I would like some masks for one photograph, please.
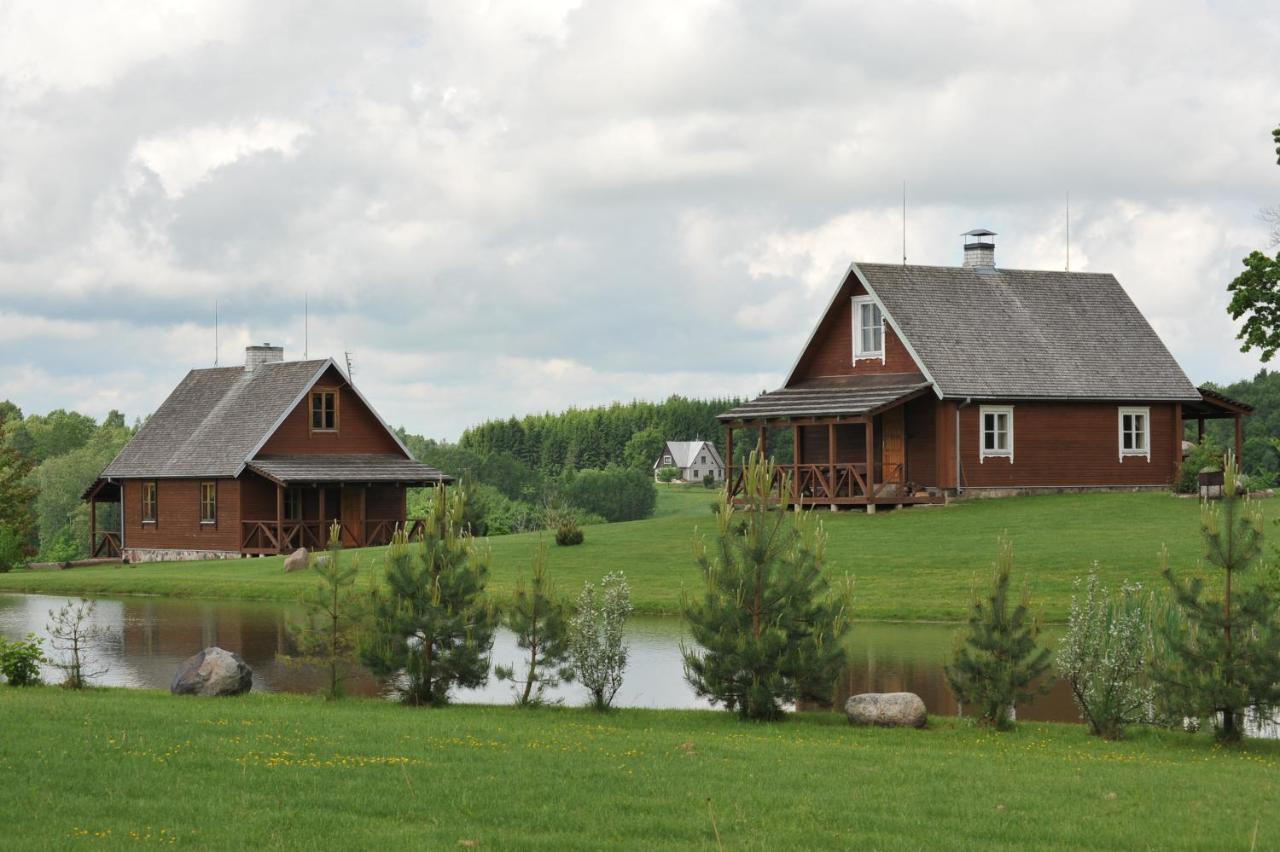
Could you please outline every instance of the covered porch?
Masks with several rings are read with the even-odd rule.
[[[918,382],[909,384],[825,386],[788,388],[768,393],[719,417],[726,430],[727,481],[731,499],[742,494],[743,469],[735,463],[735,442],[743,431],[757,452],[778,457],[777,438],[790,439],[790,463],[779,463],[773,481],[777,501],[796,506],[863,507],[873,513],[877,507],[945,503],[937,472],[941,457],[937,448],[936,409],[931,384]],[[769,433],[775,436],[774,452],[770,453]]]
[[[1235,457],[1240,465],[1243,455],[1243,418],[1252,414],[1254,410],[1252,406],[1232,399],[1209,388],[1200,387],[1201,401],[1194,403],[1183,403],[1181,407],[1181,418],[1184,423],[1194,420],[1197,424],[1196,444],[1204,441],[1207,420],[1233,420],[1233,442]]]
[[[389,545],[397,529],[404,529],[411,539],[420,534],[423,520],[407,518],[407,489],[411,487],[443,487],[453,479],[426,465],[398,457],[313,455],[260,458],[248,464],[248,474],[242,479],[241,498],[242,511],[240,551],[246,555],[287,554],[299,548],[319,550],[329,547],[331,530],[336,523],[343,547],[365,547]]]
[[[81,497],[89,505],[90,549],[89,559],[120,559],[123,537],[123,491],[121,483],[99,478],[95,480]],[[109,505],[114,504],[114,509],[105,523],[100,523],[99,505],[105,503]]]

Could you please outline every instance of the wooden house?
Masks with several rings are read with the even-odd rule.
[[[992,231],[968,232],[963,267],[854,263],[848,268],[782,387],[720,416],[727,429],[727,454],[732,466],[734,430],[749,430],[752,443],[765,446],[767,430],[789,430],[795,463],[778,472],[790,475],[790,492],[778,496],[787,502],[838,507],[941,502],[951,495],[989,495],[1057,490],[1170,488],[1180,466],[1185,421],[1196,420],[1202,437],[1205,418],[1234,418],[1237,456],[1241,445],[1241,420],[1252,408],[1193,385],[1112,274],[1010,270],[995,267]],[[728,472],[731,492],[740,489],[741,470]]]
[[[706,476],[711,476],[714,481],[719,482],[724,479],[725,467],[719,452],[713,442],[701,440],[693,441],[667,441],[651,469],[656,480],[663,468],[677,468],[680,472],[680,480],[686,482],[702,482]]]
[[[284,361],[282,347],[248,346],[244,366],[192,370],[84,494],[90,505],[92,553],[96,556],[120,555],[129,562],[177,559],[202,559],[291,552],[298,547],[326,547],[330,525],[338,521],[345,546],[387,544],[397,526],[407,525],[406,488],[440,486],[452,480],[439,471],[418,462],[332,360]],[[96,507],[99,502],[120,502],[119,529],[98,529]]]

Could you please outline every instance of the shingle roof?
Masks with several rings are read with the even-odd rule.
[[[710,442],[703,440],[694,441],[666,441],[666,452],[672,456],[674,467],[687,468],[693,465],[694,459],[703,448],[709,446],[718,464],[720,460],[718,452]]]
[[[944,397],[1125,400],[1200,400],[1200,394],[1112,274],[870,264],[855,264],[854,269],[879,299]]]
[[[858,416],[873,412],[930,388],[929,382],[890,386],[879,385],[859,386],[792,387],[773,391],[717,416],[720,421],[745,421],[778,418],[809,417]]]
[[[309,454],[282,456],[260,456],[247,464],[250,469],[282,484],[318,483],[323,482],[396,483],[412,486],[453,482],[453,478],[432,467],[396,455],[376,455]]]
[[[210,477],[237,476],[250,454],[264,441],[310,386],[332,363],[329,359],[270,363],[248,372],[241,366],[192,370],[104,471],[102,477]]]

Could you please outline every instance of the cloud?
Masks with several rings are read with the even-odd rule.
[[[901,181],[908,189],[907,253],[912,262],[958,263],[961,231],[982,224],[997,231],[1001,265],[1057,268],[1065,263],[1064,193],[1072,195],[1072,267],[1115,272],[1194,379],[1232,380],[1256,370],[1257,359],[1237,352],[1223,294],[1241,256],[1267,241],[1255,212],[1280,197],[1268,133],[1280,112],[1280,76],[1273,50],[1280,27],[1263,2],[1210,6],[1195,1],[916,3],[877,7],[811,2],[782,7],[732,2],[376,3],[324,8],[214,2],[172,8],[9,3],[0,10],[0,323],[0,391],[30,410],[82,404],[95,415],[123,405],[131,417],[151,411],[186,370],[212,363],[216,300],[224,364],[249,342],[283,342],[291,355],[353,355],[357,378],[389,421],[445,438],[484,418],[641,396],[747,394],[780,382],[849,261],[901,259]]]

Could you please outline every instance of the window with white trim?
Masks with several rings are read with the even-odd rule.
[[[979,456],[980,462],[989,457],[1008,458],[1012,463],[1014,447],[1014,423],[1012,406],[980,406],[980,448]]]
[[[875,358],[884,359],[884,323],[882,311],[877,302],[871,296],[862,296],[853,298],[853,320],[854,360]]]
[[[1121,407],[1119,411],[1119,455],[1121,462],[1126,457],[1138,456],[1150,460],[1150,409],[1146,407]]]

